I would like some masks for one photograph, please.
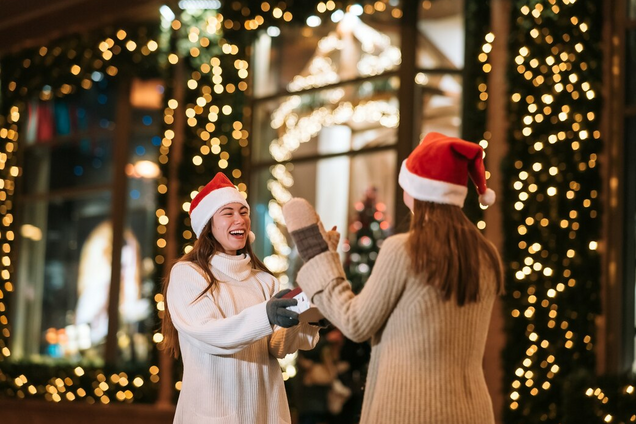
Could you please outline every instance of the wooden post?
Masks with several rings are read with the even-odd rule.
[[[490,54],[492,69],[487,78],[489,98],[486,127],[491,134],[486,160],[488,170],[492,173],[487,185],[496,192],[498,197],[497,202],[483,213],[486,226],[484,233],[487,238],[495,244],[499,252],[503,252],[503,220],[502,207],[503,182],[501,170],[501,164],[507,152],[507,143],[508,119],[507,112],[508,98],[506,82],[508,53],[507,49],[510,30],[510,23],[511,5],[510,0],[491,0],[491,25],[492,31],[495,36],[492,53]],[[504,320],[501,299],[497,299],[494,305],[484,357],[484,370],[494,409],[496,422],[502,424],[504,403],[503,368],[501,353],[505,346]]]
[[[627,5],[625,0],[614,0],[603,2],[603,42],[605,59],[603,61],[603,86],[604,112],[601,117],[601,134],[606,146],[600,154],[602,181],[603,241],[598,248],[602,256],[601,292],[602,312],[597,318],[597,337],[596,348],[597,372],[602,375],[606,374],[615,375],[630,370],[634,350],[633,336],[628,337],[627,325],[633,327],[633,321],[626,322],[629,308],[633,311],[634,292],[625,293],[625,281],[634,276],[633,263],[633,244],[626,240],[625,235],[634,236],[633,218],[625,215],[633,199],[626,195],[626,191],[630,184],[628,176],[630,170],[625,167],[625,155],[628,151],[625,141],[624,121],[625,117],[625,42]]]
[[[419,121],[421,105],[416,103],[417,96],[416,92],[417,88],[415,83],[417,46],[418,32],[417,27],[419,0],[403,0],[400,34],[401,38],[401,63],[399,71],[400,85],[398,93],[400,120],[398,131],[397,161],[396,168],[398,174],[402,163],[408,156],[412,150],[419,135]],[[401,223],[410,212],[402,200],[403,189],[396,183],[395,214],[395,224]]]
[[[131,80],[130,76],[123,76],[119,81],[116,118],[116,124],[113,143],[114,154],[113,173],[113,190],[111,215],[112,229],[112,259],[108,311],[109,320],[104,359],[107,364],[113,365],[117,363],[118,357],[118,344],[117,333],[119,329],[119,307],[121,276],[121,251],[123,244],[123,237],[125,221],[127,193],[127,178],[125,169],[128,158],[128,142],[131,131],[131,110],[130,99]]]

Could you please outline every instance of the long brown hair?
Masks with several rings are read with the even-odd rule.
[[[454,295],[459,306],[479,300],[481,268],[486,265],[494,271],[498,295],[503,292],[503,272],[500,258],[496,249],[467,218],[460,207],[417,200],[415,199],[408,241],[408,251],[411,261],[412,270],[417,274],[425,272],[429,284],[439,289],[446,301]],[[482,251],[488,260],[482,264]]]
[[[180,262],[191,262],[202,271],[205,279],[209,285],[191,302],[194,302],[204,295],[209,291],[214,292],[218,283],[212,272],[210,262],[213,256],[224,251],[221,245],[214,237],[211,230],[212,220],[211,218],[201,232],[200,236],[195,242],[193,248],[174,263],[173,266]],[[167,293],[170,282],[169,276],[163,280],[163,286],[162,290],[164,302],[164,307],[161,332],[163,336],[162,347],[166,350],[168,354],[177,358],[179,355],[179,344],[177,331],[173,324],[168,307],[168,300]],[[237,254],[246,254],[250,256],[252,269],[263,271],[272,274],[270,270],[259,260],[253,252],[250,241],[247,241],[245,247],[237,252]]]

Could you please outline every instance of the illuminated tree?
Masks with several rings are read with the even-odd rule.
[[[377,191],[376,187],[370,187],[366,191],[364,200],[356,202],[355,206],[357,216],[350,226],[349,239],[345,241],[343,249],[348,253],[344,265],[347,278],[351,282],[353,291],[357,293],[361,290],[370,274],[383,241],[389,234],[390,225],[385,214],[387,205],[377,200]]]

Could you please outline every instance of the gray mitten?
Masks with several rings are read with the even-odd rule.
[[[312,206],[304,198],[293,198],[283,206],[282,210],[286,225],[295,243],[302,261],[306,262],[315,256],[329,250],[329,246],[326,240],[326,234],[323,228],[318,215]]]
[[[297,300],[292,298],[293,299],[281,298],[291,290],[287,289],[279,292],[267,301],[266,308],[267,314],[270,324],[286,328],[292,327],[299,324],[298,313],[297,313],[286,308],[288,307],[297,305]]]

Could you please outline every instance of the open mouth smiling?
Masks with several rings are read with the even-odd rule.
[[[230,230],[230,235],[237,237],[244,237],[245,235],[245,230],[232,230],[231,232]]]

